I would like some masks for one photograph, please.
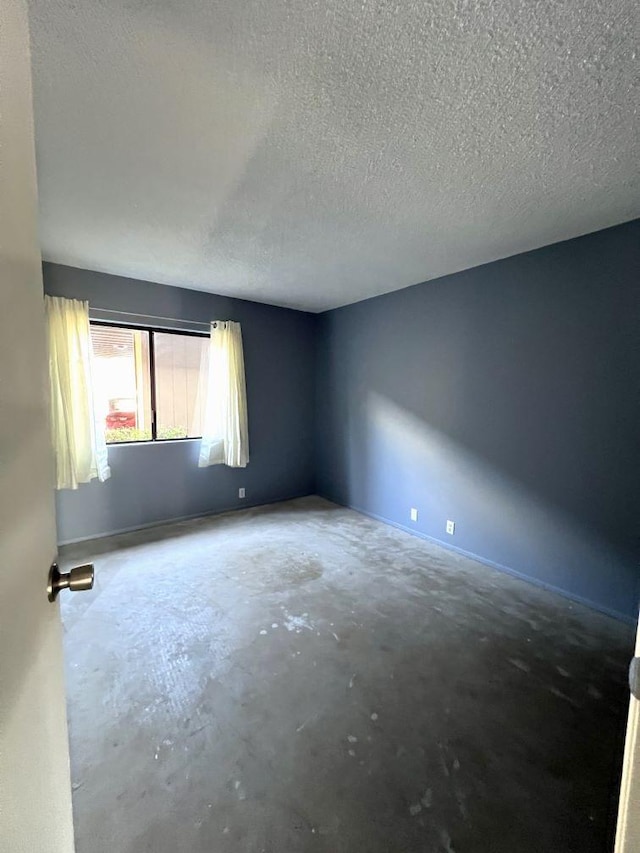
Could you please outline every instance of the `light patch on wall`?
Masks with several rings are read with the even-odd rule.
[[[418,529],[435,539],[444,540],[445,521],[453,516],[461,525],[459,535],[456,529],[456,546],[481,555],[487,553],[509,553],[517,542],[518,552],[527,554],[527,565],[511,565],[505,557],[504,565],[527,574],[548,573],[548,582],[558,587],[564,583],[570,589],[570,575],[580,571],[584,560],[598,554],[603,566],[611,565],[616,558],[609,545],[557,507],[545,506],[542,500],[515,481],[413,414],[376,392],[370,392],[366,398],[366,438],[361,451],[366,456],[361,469],[367,472],[360,490],[354,485],[352,499],[355,506],[367,506],[381,516],[404,525],[407,519],[394,517],[394,505],[401,505],[405,497],[423,508]],[[552,567],[548,561],[549,545],[556,540],[564,560]],[[473,518],[473,525],[465,523],[467,518]]]

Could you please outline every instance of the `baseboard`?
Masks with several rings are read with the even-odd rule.
[[[582,605],[634,627],[638,621],[633,617],[602,605],[596,602],[487,558],[421,532],[355,505],[340,504],[332,498],[319,493],[319,496],[336,504],[341,505],[414,536],[474,560],[495,570],[505,573]],[[313,494],[306,491],[271,501],[251,503],[244,503],[240,506],[235,505],[183,516],[168,518],[133,526],[58,542],[58,547],[65,546],[142,530],[191,520],[280,503]]]
[[[557,594],[565,598],[594,610],[629,625],[633,626],[637,625],[637,619],[628,615],[566,590],[496,562],[490,559],[458,547],[409,527],[376,514],[354,505],[348,505],[347,507],[366,516],[451,551],[472,559],[498,571],[505,573],[538,587]],[[327,500],[334,500],[323,495]]]
[[[155,521],[75,538],[57,541],[58,548],[66,546],[143,530],[162,526],[166,524],[173,524],[211,516],[216,516],[231,512],[245,510],[280,503],[315,494],[311,492],[306,491],[289,496],[261,502],[247,502],[243,501],[242,505],[234,505],[187,515],[162,519]]]

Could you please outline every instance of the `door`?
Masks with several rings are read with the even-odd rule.
[[[632,695],[630,699],[630,705],[625,748],[615,853],[637,853],[640,849],[640,701]],[[635,653],[636,657],[640,657],[640,624],[639,622]]]
[[[49,604],[46,591],[48,570],[56,549],[53,498],[52,460],[48,423],[45,334],[40,254],[37,235],[37,207],[29,45],[26,0],[1,0],[0,5],[0,529],[2,586],[0,592],[0,852],[5,853],[72,853],[73,841],[68,747],[62,663],[61,627],[57,604]]]

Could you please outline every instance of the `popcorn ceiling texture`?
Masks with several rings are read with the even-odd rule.
[[[36,130],[43,254],[46,259],[65,264],[312,310],[327,309],[625,221],[640,215],[638,13],[635,0],[508,1],[482,0],[387,2],[368,0],[153,0],[31,0]]]

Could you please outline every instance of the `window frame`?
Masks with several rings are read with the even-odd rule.
[[[127,329],[148,333],[149,347],[149,367],[150,389],[151,421],[151,429],[152,437],[148,439],[138,439],[126,441],[106,441],[107,447],[120,446],[130,444],[158,444],[175,441],[200,441],[203,436],[188,436],[162,439],[157,437],[156,383],[155,358],[155,347],[154,334],[157,333],[210,339],[210,334],[205,332],[185,331],[163,327],[147,326],[131,323],[96,320],[89,318],[90,328],[94,326]]]

